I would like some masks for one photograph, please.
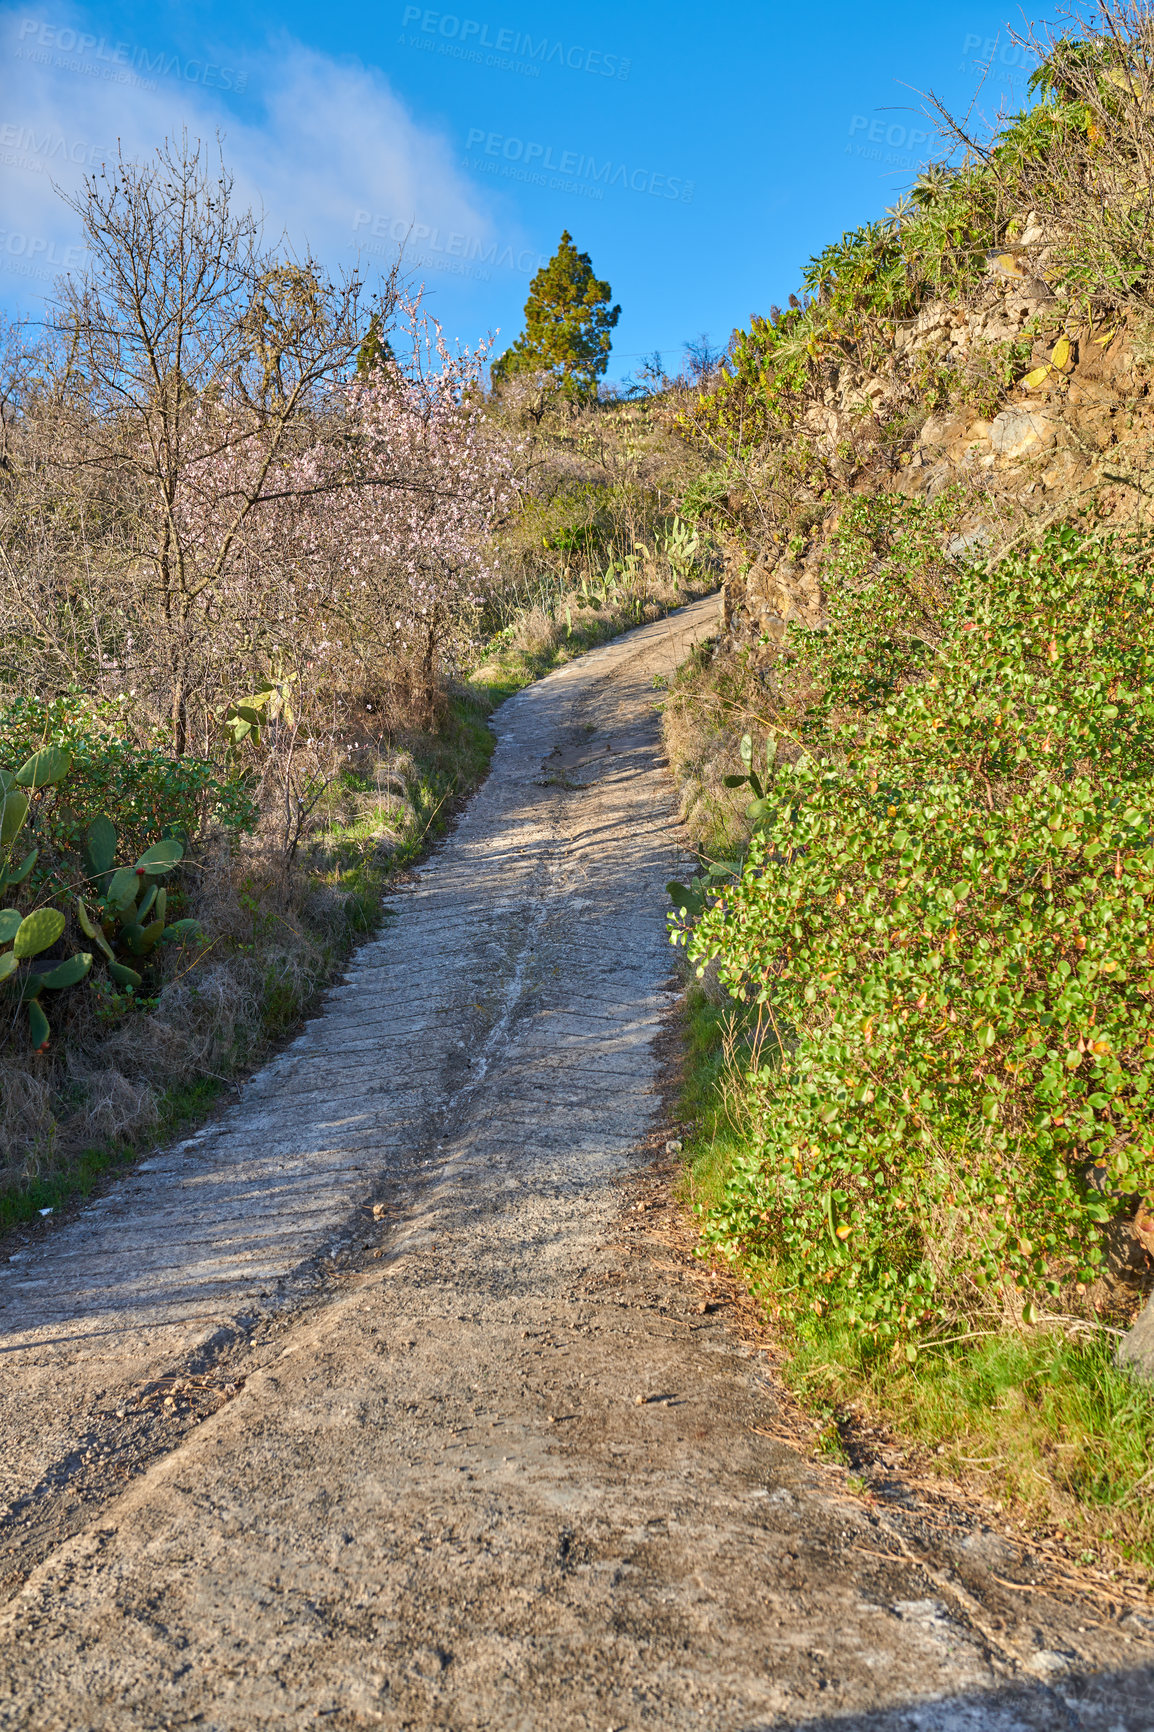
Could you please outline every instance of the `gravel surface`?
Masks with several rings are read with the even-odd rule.
[[[949,1543],[919,1524],[917,1500],[865,1501],[781,1441],[780,1398],[760,1357],[707,1299],[706,1275],[646,1227],[652,1153],[669,1134],[657,1041],[678,999],[663,927],[664,882],[685,866],[660,746],[656,685],[716,619],[716,599],[619,639],[508,701],[496,718],[499,743],[488,782],[307,1030],[205,1132],[135,1169],[107,1198],[25,1245],[0,1270],[0,1589],[0,1729],[376,1727],[431,1732],[793,1728],[1143,1731],[1154,1726],[1154,1622],[1012,1586],[1021,1553],[961,1513]]]

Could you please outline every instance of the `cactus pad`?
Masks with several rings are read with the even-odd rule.
[[[115,828],[107,815],[101,814],[91,822],[87,829],[83,851],[83,861],[89,877],[96,878],[111,870],[114,864],[117,838]]]
[[[21,884],[28,876],[38,857],[39,849],[33,848],[18,868],[6,870],[3,874],[4,888]]]
[[[80,926],[86,937],[93,941],[108,960],[112,960],[113,952],[101,927],[88,908],[83,899],[79,899],[77,905],[77,915]]]
[[[51,990],[60,990],[77,984],[86,977],[91,968],[93,959],[90,953],[79,952],[71,956],[43,975],[41,985]]]
[[[108,886],[107,901],[121,910],[126,910],[135,900],[141,881],[137,868],[125,866],[115,872]]]
[[[150,874],[156,875],[168,872],[178,864],[183,857],[184,850],[182,844],[173,838],[159,842],[142,854],[137,862],[137,870],[143,869]]]
[[[28,1006],[30,1032],[33,1046],[39,1052],[45,1050],[49,1042],[50,1034],[50,1026],[43,1010],[37,1003],[33,1002]]]
[[[29,800],[27,794],[16,789],[6,795],[0,808],[0,845],[7,847],[13,842],[23,826],[28,814]]]
[[[16,774],[15,781],[18,786],[35,790],[53,784],[66,775],[72,764],[72,755],[61,748],[47,745],[31,757]]]
[[[21,959],[36,955],[58,941],[65,929],[65,915],[54,908],[41,908],[23,919],[15,935],[13,950],[16,957]]]

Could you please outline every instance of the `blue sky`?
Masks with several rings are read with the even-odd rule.
[[[976,103],[986,123],[1022,101],[1028,63],[1006,34],[1007,7],[983,4],[761,4],[541,4],[536,0],[465,0],[456,11],[383,0],[372,8],[350,3],[123,4],[0,6],[0,169],[4,190],[0,235],[0,304],[35,315],[57,271],[81,261],[77,222],[52,193],[116,151],[143,155],[166,133],[221,134],[243,198],[263,207],[269,228],[337,263],[378,271],[407,234],[406,259],[450,338],[471,344],[497,328],[506,342],[517,334],[531,274],[567,227],[623,305],[609,375],[622,379],[653,349],[675,364],[686,341],[705,331],[716,341],[797,287],[800,266],[820,246],[890,205],[936,147],[920,93],[932,89],[956,109]]]

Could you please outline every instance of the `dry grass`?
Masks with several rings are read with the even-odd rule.
[[[716,590],[719,574],[707,563],[687,572],[673,571],[665,560],[655,559],[642,563],[634,579],[600,605],[591,605],[578,589],[561,589],[549,603],[537,602],[492,641],[487,658],[476,670],[473,679],[503,688],[533,680],[630,628],[655,621],[674,610]]]
[[[202,922],[203,942],[165,951],[151,995],[135,1008],[125,1001],[116,1015],[96,996],[75,991],[61,1007],[59,1036],[44,1056],[20,1052],[18,1033],[6,1062],[0,1121],[0,1191],[19,1192],[59,1174],[83,1151],[102,1145],[141,1142],[162,1123],[164,1101],[192,1081],[221,1079],[260,1060],[270,1045],[327,980],[346,948],[336,922],[314,923],[304,909],[310,890],[306,874],[288,875],[260,841],[230,846],[218,839],[203,851],[190,875],[189,911]]]
[[[483,775],[494,740],[484,721],[495,701],[490,693],[461,691],[445,696],[440,726],[429,733],[411,724],[393,737],[349,739],[342,770],[316,808],[296,857],[287,857],[274,808],[253,837],[218,833],[202,838],[177,876],[185,913],[198,919],[203,936],[197,944],[163,950],[144,999],[111,1005],[84,987],[62,995],[51,1005],[55,1036],[47,1054],[30,1054],[20,1018],[8,1043],[0,1105],[0,1225],[24,1218],[90,1184],[117,1154],[146,1144],[209,1105],[220,1088],[256,1065],[291,1031],[380,916],[382,892],[391,874],[406,867]]]
[[[723,858],[744,849],[750,831],[744,814],[750,798],[748,788],[726,788],[724,777],[741,772],[740,743],[743,734],[751,734],[757,761],[763,761],[768,728],[765,692],[756,664],[749,653],[724,653],[713,640],[699,645],[680,669],[663,710],[663,733],[666,751],[679,796],[679,813],[695,844],[708,858]]]

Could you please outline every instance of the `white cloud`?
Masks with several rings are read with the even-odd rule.
[[[0,11],[0,54],[8,93],[0,118],[0,166],[5,188],[0,233],[0,300],[33,302],[47,291],[56,271],[75,262],[80,225],[52,190],[52,180],[72,191],[87,169],[114,158],[118,143],[127,157],[148,156],[166,135],[213,139],[223,133],[225,161],[235,176],[237,200],[263,210],[270,242],[285,231],[297,252],[310,248],[331,264],[352,263],[361,242],[367,270],[383,263],[401,223],[416,223],[411,251],[429,243],[420,230],[434,231],[442,248],[452,234],[463,252],[493,242],[493,223],[485,201],[459,172],[449,141],[418,123],[381,73],[328,57],[289,39],[229,65],[186,60],[171,49],[120,42],[74,12]],[[243,113],[229,107],[238,82],[244,90]]]

